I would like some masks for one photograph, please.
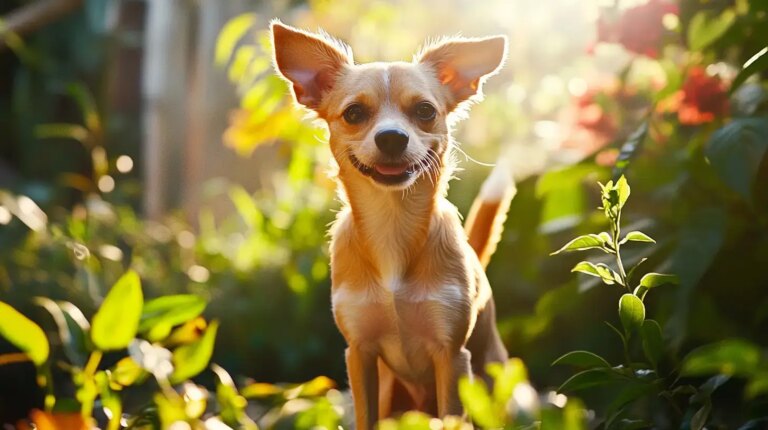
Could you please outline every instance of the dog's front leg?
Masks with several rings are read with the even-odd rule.
[[[378,416],[378,388],[377,355],[374,351],[363,349],[358,346],[352,345],[346,349],[346,361],[355,410],[356,430],[373,430]]]
[[[442,418],[448,415],[461,415],[463,410],[458,393],[458,381],[461,376],[471,376],[470,352],[464,348],[457,350],[459,351],[446,349],[439,351],[434,357],[437,405],[438,409],[438,416]]]

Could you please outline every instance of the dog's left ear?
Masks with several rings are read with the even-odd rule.
[[[486,78],[496,73],[502,66],[506,56],[507,46],[507,36],[494,36],[486,38],[475,38],[471,39],[463,38],[452,39],[424,48],[421,53],[417,55],[417,61],[423,64],[427,64],[433,67],[441,84],[447,88],[452,96],[452,108],[475,95],[480,94],[482,85]]]

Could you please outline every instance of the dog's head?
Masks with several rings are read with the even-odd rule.
[[[438,168],[449,143],[450,117],[461,105],[479,97],[484,80],[500,68],[506,53],[506,37],[500,36],[479,39],[453,38],[430,44],[414,57],[413,62],[354,64],[351,51],[347,46],[327,36],[303,31],[273,21],[271,25],[277,70],[289,81],[296,101],[317,113],[329,125],[331,149],[343,175],[357,175],[388,189],[404,189],[410,186],[423,174],[431,174]]]

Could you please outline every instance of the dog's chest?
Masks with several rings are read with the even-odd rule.
[[[453,338],[454,318],[463,312],[458,311],[469,304],[465,294],[457,285],[442,285],[424,289],[397,279],[390,279],[388,284],[359,289],[343,284],[333,290],[332,300],[335,318],[348,341],[373,347],[392,370],[404,378],[416,380],[432,375],[432,355],[435,350],[449,345]]]

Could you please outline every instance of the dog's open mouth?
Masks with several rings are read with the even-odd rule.
[[[417,174],[421,170],[426,168],[430,165],[429,162],[409,164],[405,163],[377,163],[372,166],[369,166],[361,162],[354,154],[349,154],[350,161],[363,175],[368,176],[377,182],[386,185],[398,185],[406,182]]]

